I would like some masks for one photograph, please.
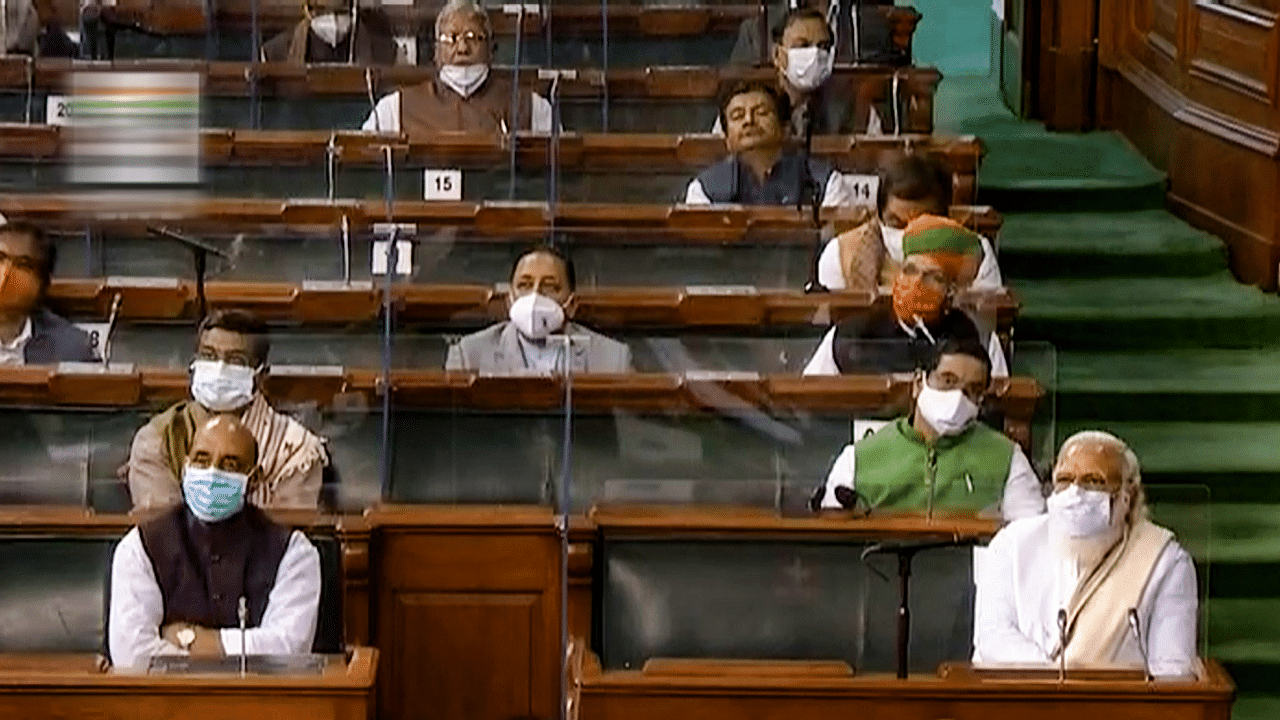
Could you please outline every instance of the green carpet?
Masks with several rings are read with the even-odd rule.
[[[979,179],[979,199],[992,204],[1007,218],[999,241],[1002,270],[1023,303],[1015,340],[1051,342],[1057,349],[1057,439],[1084,428],[1108,429],[1129,441],[1141,460],[1155,519],[1174,529],[1194,557],[1207,598],[1205,635],[1209,654],[1226,664],[1242,693],[1232,717],[1243,720],[1280,717],[1280,588],[1275,579],[1280,568],[1280,298],[1237,283],[1228,271],[1222,242],[1183,223],[1164,210],[1165,178],[1116,133],[1050,134],[1039,124],[1017,120],[1000,103],[993,79],[951,76],[942,81],[936,108],[938,130],[980,135],[988,150]]]

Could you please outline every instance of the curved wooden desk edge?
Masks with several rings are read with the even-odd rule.
[[[849,538],[889,536],[906,539],[986,540],[993,536],[1002,524],[998,519],[985,518],[967,513],[936,513],[932,520],[919,513],[877,513],[861,518],[854,517],[850,511],[824,511],[806,516],[785,516],[772,509],[740,506],[718,506],[599,503],[588,514],[590,521],[603,532],[618,532],[630,534],[704,534],[822,536]]]

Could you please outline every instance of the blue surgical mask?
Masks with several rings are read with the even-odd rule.
[[[217,522],[227,519],[243,508],[248,479],[246,474],[223,471],[213,467],[201,468],[185,466],[182,483],[184,499],[191,512],[200,520],[206,522]]]

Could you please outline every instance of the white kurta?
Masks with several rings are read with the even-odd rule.
[[[803,370],[803,375],[839,375],[840,371],[834,356],[834,341],[836,329],[833,325],[824,336]],[[993,333],[987,339],[987,350],[991,363],[991,378],[1003,378],[1009,376],[1009,368],[998,336]],[[915,329],[904,325],[903,330],[914,337]]]
[[[842,173],[833,170],[827,180],[821,205],[823,207],[836,207],[851,206],[857,204],[855,196]],[[707,195],[699,180],[695,178],[687,187],[684,203],[690,205],[708,205],[713,204]]]
[[[1050,536],[1048,515],[1018,520],[1001,529],[983,555],[978,581],[974,625],[974,663],[1056,666],[1052,656],[1059,640],[1057,620],[1059,610],[1065,608],[1075,588],[1075,573],[1061,567],[1069,563],[1058,559]],[[1150,661],[1150,672],[1156,676],[1184,676],[1193,673],[1196,662],[1196,638],[1198,599],[1195,567],[1189,554],[1175,542],[1170,542],[1158,557],[1137,608],[1141,630]],[[1142,655],[1133,633],[1128,632],[1116,662],[1141,667]]]
[[[829,290],[841,290],[847,287],[840,263],[839,243],[837,238],[832,238],[825,245],[818,261],[818,281]],[[984,256],[971,287],[981,289],[997,289],[1003,287],[1003,280],[994,249],[987,237],[979,235]],[[895,243],[883,238],[882,232],[882,241],[888,257],[899,264],[903,262],[903,250],[901,241]]]
[[[164,640],[159,633],[164,616],[163,598],[151,561],[142,542],[139,530],[135,527],[128,532],[117,546],[113,557],[109,620],[109,645],[114,666],[121,669],[145,670],[152,655],[186,655],[184,650]],[[300,531],[293,531],[282,559],[260,625],[244,632],[244,653],[249,654],[301,654],[310,652],[315,633],[321,586],[319,552]],[[241,651],[241,634],[238,628],[225,628],[220,631],[223,653],[237,656]]]
[[[380,99],[364,122],[361,130],[369,132],[396,133],[400,132],[400,91],[394,91]],[[537,93],[532,93],[530,127],[532,132],[538,134],[550,134],[552,129],[552,110],[550,102]]]
[[[1021,448],[1015,447],[999,507],[1001,517],[1010,520],[1038,515],[1045,511],[1045,501],[1039,480]],[[823,508],[842,508],[835,495],[836,488],[842,486],[856,489],[856,453],[854,444],[849,444],[844,448],[831,467],[824,488],[821,504]]]

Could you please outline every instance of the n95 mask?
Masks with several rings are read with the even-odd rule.
[[[197,360],[191,364],[191,395],[198,403],[210,411],[219,412],[228,412],[244,407],[253,400],[256,369],[219,361]]]
[[[528,339],[541,341],[562,328],[565,321],[564,310],[558,302],[546,296],[535,292],[524,295],[512,303],[509,312],[509,317],[520,333]]]
[[[787,79],[795,88],[806,91],[814,90],[828,79],[832,71],[831,51],[815,46],[787,49],[787,62],[786,75]]]
[[[941,435],[956,435],[965,430],[978,416],[979,407],[959,389],[943,391],[932,388],[925,382],[919,394],[916,404],[918,410],[929,425]]]
[[[1096,536],[1109,530],[1112,522],[1112,494],[1106,491],[1086,489],[1074,483],[1064,489],[1053,493],[1046,501],[1047,510],[1050,520],[1063,529],[1070,537],[1079,538]]]
[[[464,98],[470,97],[484,82],[489,74],[489,65],[481,64],[473,64],[469,65],[444,65],[439,70],[439,76],[441,81]]]
[[[311,30],[326,43],[332,47],[336,46],[341,39],[345,38],[350,31],[352,24],[352,19],[350,15],[345,13],[325,13],[312,18],[310,22]]]

